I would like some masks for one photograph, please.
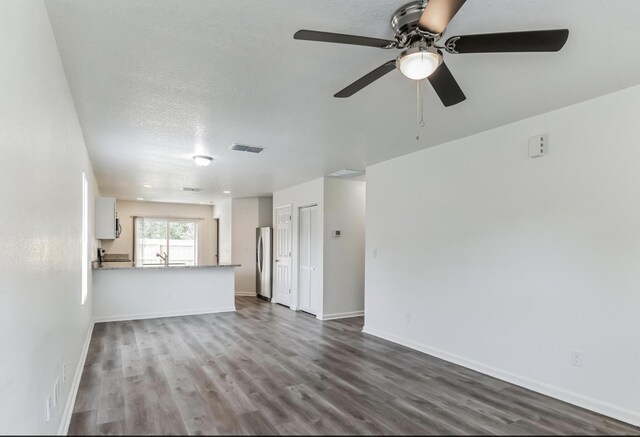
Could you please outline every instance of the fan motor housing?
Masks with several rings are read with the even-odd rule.
[[[396,35],[397,47],[402,48],[410,46],[414,43],[426,39],[434,42],[440,39],[442,34],[432,34],[418,27],[418,23],[429,0],[418,0],[404,5],[393,14],[391,20],[391,26]]]

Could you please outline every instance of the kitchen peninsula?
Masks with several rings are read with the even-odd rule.
[[[93,292],[93,311],[96,322],[139,319],[235,311],[235,268],[240,265],[197,265],[193,266],[101,268],[97,267],[92,270]]]

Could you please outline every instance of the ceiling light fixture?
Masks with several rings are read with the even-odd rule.
[[[141,201],[145,200],[144,199],[139,197],[137,198],[136,199],[136,200]]]
[[[430,76],[439,66],[442,62],[442,55],[433,47],[413,47],[401,53],[397,60],[397,66],[406,77],[413,80],[423,80]]]
[[[203,155],[195,155],[197,156],[193,156],[193,161],[194,159],[195,164],[201,167],[205,167],[207,166],[212,162],[213,158],[209,156]]]
[[[145,188],[152,188],[152,186],[148,184],[143,184],[142,187]]]
[[[361,176],[365,174],[365,171],[361,170],[343,169],[330,174],[328,175],[331,177],[357,177]]]
[[[231,194],[231,191],[226,190],[222,192],[225,194]]]

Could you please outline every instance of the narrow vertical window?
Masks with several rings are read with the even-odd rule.
[[[81,267],[82,271],[81,276],[82,285],[81,292],[81,304],[84,305],[86,301],[88,293],[89,254],[88,239],[88,209],[89,205],[88,184],[86,174],[83,170],[82,175],[82,242]]]

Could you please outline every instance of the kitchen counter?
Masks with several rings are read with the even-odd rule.
[[[231,264],[218,265],[179,266],[113,267],[94,268],[91,273],[93,286],[90,295],[93,301],[93,314],[96,321],[130,320],[235,311],[235,267],[239,265]]]
[[[211,268],[234,267],[240,267],[240,264],[224,264],[220,265],[197,265],[193,266],[183,265],[157,266],[144,266],[136,267],[132,266],[114,267],[93,267],[93,270],[155,270],[178,269],[207,269]]]

